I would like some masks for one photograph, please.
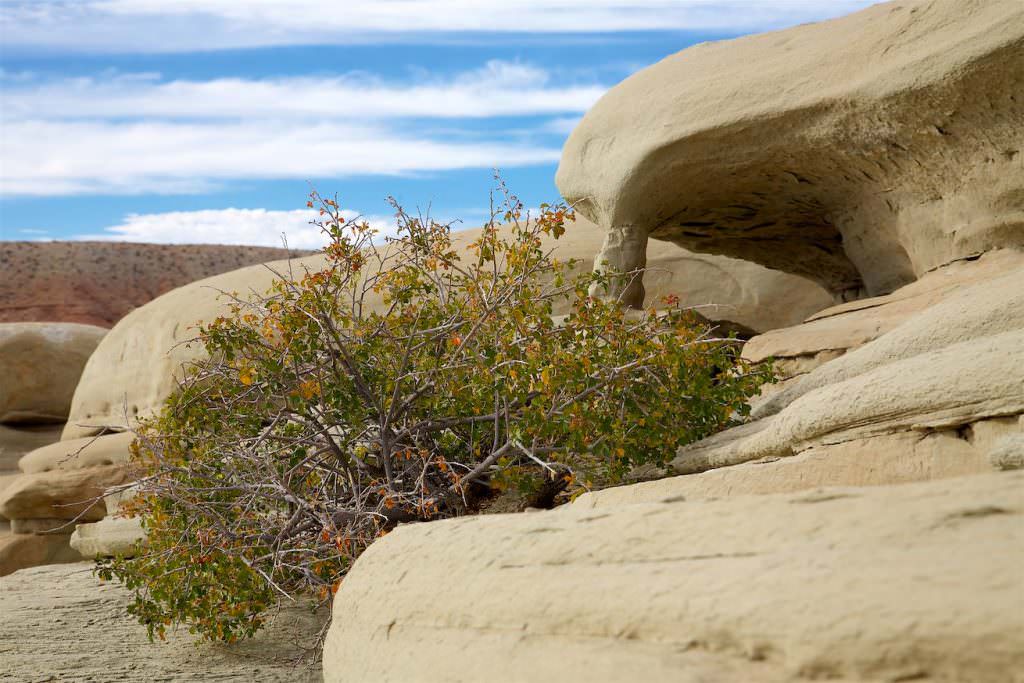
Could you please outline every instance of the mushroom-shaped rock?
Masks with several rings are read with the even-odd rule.
[[[66,323],[5,323],[0,325],[0,423],[63,423],[68,414],[72,396],[88,358],[106,333],[106,329],[89,325]]]
[[[723,254],[814,279],[834,292],[855,296],[888,292],[938,266],[997,247],[1024,245],[1024,3],[1017,0],[917,0],[880,4],[841,19],[689,48],[637,73],[610,91],[588,112],[565,145],[556,180],[563,195],[606,232],[601,260],[624,272],[643,266],[648,236],[696,251]],[[633,304],[643,295],[640,286],[622,296]]]

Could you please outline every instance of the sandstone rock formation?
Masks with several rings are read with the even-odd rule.
[[[193,325],[200,320],[210,321],[227,309],[220,292],[237,292],[242,295],[265,292],[277,272],[284,272],[290,264],[278,261],[267,266],[254,266],[197,282],[172,291],[131,313],[117,324],[88,363],[74,398],[64,440],[94,435],[110,429],[128,429],[134,417],[153,414],[172,391],[182,363],[200,357],[202,349],[182,344],[194,336]],[[833,302],[832,296],[810,281],[729,258],[693,254],[672,246],[650,262],[650,298],[676,293],[686,305],[700,306],[700,311],[712,320],[725,320],[756,331],[792,324]],[[589,270],[601,236],[589,224],[571,226],[559,242],[547,241],[561,260],[580,259],[579,268]],[[462,248],[478,236],[478,230],[456,232],[453,240],[456,248]],[[299,273],[304,267],[317,268],[323,261],[315,256],[293,261],[289,266]]]
[[[0,322],[19,322],[42,321],[71,322],[110,327],[131,310],[176,287],[207,277],[257,263],[285,258],[290,254],[285,249],[224,245],[173,245],[114,242],[33,242],[0,241]],[[291,252],[299,256],[309,252]]]
[[[32,474],[57,470],[73,470],[127,463],[130,455],[129,448],[136,436],[131,432],[113,434],[60,441],[34,450],[22,457],[18,463],[22,472]]]
[[[0,533],[0,577],[28,568],[41,565],[74,562],[80,562],[82,557],[77,551],[71,548],[68,542],[69,535],[57,534],[13,533]],[[0,623],[2,623],[9,609],[8,596],[0,589],[0,602],[5,607],[0,612]]]
[[[125,517],[121,508],[123,503],[133,497],[136,493],[132,487],[115,487],[104,499],[106,517],[98,522],[82,524],[78,524],[70,539],[70,545],[84,557],[91,558],[118,556],[127,557],[134,556],[139,543],[145,543],[146,535],[139,518]]]
[[[10,519],[10,533],[0,538],[0,576],[22,568],[51,563],[80,561],[83,557],[70,543],[78,522],[99,521],[108,513],[103,496],[110,488],[123,483],[127,475],[125,466],[132,434],[124,433],[51,444],[32,451],[20,458],[20,473],[5,475],[0,483],[0,518]],[[103,527],[104,537],[109,537],[111,530],[123,540],[127,525],[114,523]],[[86,531],[96,538],[98,530]]]
[[[118,556],[130,556],[134,554],[135,544],[145,539],[145,532],[139,519],[132,517],[126,518],[109,516],[97,522],[84,524],[79,524],[71,536],[69,544],[83,558],[94,558]]]
[[[22,425],[0,425],[0,474],[10,471],[17,471],[19,460],[27,453],[43,446],[59,441],[64,424]]]
[[[94,326],[64,323],[0,323],[0,397],[0,423],[63,423],[68,415],[72,396],[86,362],[108,330]]]
[[[606,233],[601,259],[624,271],[643,266],[648,237],[667,240],[694,251],[725,254],[810,278],[846,297],[886,293],[942,265],[1001,246],[1024,246],[1024,97],[1024,6],[1018,0],[920,0],[880,4],[837,20],[689,48],[639,72],[608,92],[586,115],[567,141],[556,179],[561,192]],[[643,297],[641,288],[625,294],[631,304]]]
[[[962,288],[989,280],[1024,268],[1024,252],[1011,249],[999,249],[987,253],[976,259],[958,261],[925,274],[922,278],[887,295],[854,301],[825,309],[810,316],[799,325],[775,329],[752,338],[744,347],[743,356],[755,363],[771,357],[782,377],[788,379],[808,373],[817,367],[873,340],[895,328],[911,317],[939,303]],[[951,320],[951,326],[961,325],[957,320]]]
[[[67,481],[60,482],[53,491],[45,491],[45,482],[27,480],[15,467],[25,454],[59,440],[70,406],[72,397],[87,360],[108,330],[96,326],[70,323],[0,323],[0,522],[11,519],[10,529],[0,530],[0,576],[21,568],[43,563],[73,561],[81,558],[68,544],[74,526],[64,526],[68,511],[77,508],[61,506],[71,498],[82,500],[90,495],[88,485],[77,495],[68,496]],[[55,505],[62,508],[60,514],[52,514]],[[7,279],[2,286],[14,283]]]
[[[299,683],[321,681],[319,668],[300,660],[304,654],[300,647],[313,641],[323,622],[322,615],[313,615],[305,605],[285,605],[267,629],[252,640],[231,646],[205,644],[197,647],[186,629],[168,632],[167,643],[149,643],[145,628],[125,612],[131,596],[121,585],[99,582],[92,573],[93,563],[81,563],[24,569],[0,580],[0,679],[16,681],[118,681],[142,683],[157,681],[194,682],[245,681]]]
[[[467,518],[400,527],[365,551],[339,590],[324,655],[324,681],[624,681],[789,681],[831,679],[850,681],[1024,681],[1024,614],[1014,596],[1024,595],[1024,505],[1024,472],[1010,472],[896,487],[825,490],[795,494],[630,505],[600,514],[579,506],[543,513]]]
[[[1024,268],[1024,255],[1006,252],[1000,262],[1013,267],[993,269],[980,262],[959,265],[945,282],[949,286],[907,298],[898,290],[888,305],[901,307],[903,322],[865,344],[857,324],[845,327],[855,333],[846,343],[833,333],[841,355],[789,380],[754,408],[757,420],[680,449],[669,471],[676,474],[705,474],[670,478],[638,486],[587,494],[579,503],[596,507],[679,495],[703,497],[744,493],[772,493],[825,485],[879,485],[991,472],[1001,440],[1024,432]],[[763,335],[802,341],[814,337],[799,326]],[[756,337],[746,344],[744,355],[757,355],[769,344]],[[941,269],[906,289],[945,277]],[[637,473],[639,478],[657,477],[664,473],[650,470]],[[805,326],[815,329],[822,318],[815,315]],[[964,276],[969,265],[976,270],[974,277]],[[859,309],[833,316],[860,315]],[[932,303],[911,315],[909,309]],[[841,322],[835,322],[831,331],[843,329]],[[892,320],[883,313],[879,320]]]
[[[19,474],[18,463],[22,456],[29,452],[45,445],[59,441],[64,424],[54,424],[30,425],[20,424],[14,426],[0,425],[0,496],[5,487]],[[6,519],[0,516],[0,522]]]
[[[13,480],[0,495],[0,513],[9,519],[54,519],[92,521],[100,520],[106,513],[102,498],[108,488],[124,483],[126,474],[123,466],[115,465],[65,471],[60,470],[21,475]],[[73,532],[69,527],[67,534]]]

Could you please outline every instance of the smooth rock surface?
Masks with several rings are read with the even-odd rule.
[[[737,39],[696,45],[632,75],[603,96],[586,114],[565,145],[556,180],[561,193],[607,235],[601,257],[623,270],[641,266],[647,237],[670,241],[693,251],[723,254],[808,277],[845,296],[886,293],[952,261],[1005,246],[1024,246],[1024,99],[1016,95],[1024,90],[1024,5],[1018,0],[908,0],[879,4],[843,18]]]
[[[145,540],[145,533],[138,518],[106,517],[98,522],[83,524],[79,524],[71,536],[70,545],[84,557],[91,558],[132,555],[137,542]]]
[[[149,642],[145,628],[126,612],[130,594],[118,584],[101,583],[92,575],[93,563],[81,563],[25,569],[0,580],[0,677],[6,676],[13,681],[125,682],[150,683],[157,681],[234,681],[300,683],[321,681],[319,667],[296,661],[303,653],[299,646],[311,644],[322,622],[304,606],[284,607],[271,625],[252,640],[231,646],[205,644],[197,647],[185,629],[169,633],[167,642]]]
[[[916,315],[938,304],[963,289],[1019,271],[1024,270],[1024,252],[1010,249],[1002,249],[985,254],[978,259],[958,261],[926,274],[918,280],[887,295],[854,301],[827,308],[810,316],[799,325],[776,329],[754,337],[745,344],[742,355],[755,363],[771,357],[777,359],[785,377],[804,374],[850,350],[872,341],[899,326]]]
[[[9,519],[74,519],[85,522],[100,520],[107,514],[102,496],[107,489],[125,482],[126,474],[124,466],[114,465],[75,470],[43,472],[21,475],[15,478],[0,493],[0,514]]]
[[[68,323],[0,323],[0,398],[0,423],[63,423],[68,415],[72,396],[87,360],[107,332],[106,328]]]
[[[812,447],[794,456],[768,458],[683,476],[669,476],[632,485],[614,487],[585,494],[574,501],[573,505],[594,508],[618,507],[625,504],[658,502],[669,498],[691,500],[741,495],[755,495],[794,492],[823,487],[846,486],[878,486],[926,481],[993,472],[997,468],[992,459],[1008,438],[1024,438],[1024,429],[1016,417],[985,420],[959,428],[930,432],[906,431]]]
[[[872,342],[818,367],[791,383],[782,391],[756,406],[751,414],[756,418],[774,414],[808,392],[849,379],[894,362],[904,360],[920,354],[1007,331],[1024,330],[1024,260],[1017,268],[1004,275],[953,290],[941,300],[912,316]],[[1019,354],[1011,351],[1008,360],[1012,364]],[[959,385],[952,384],[951,391],[959,391]],[[752,340],[756,349],[764,345]],[[751,353],[752,359],[761,354]],[[808,327],[814,326],[815,322],[808,323]]]
[[[964,342],[883,365],[849,379],[822,387],[799,397],[752,435],[730,445],[728,453],[714,450],[697,452],[684,446],[671,465],[679,473],[691,473],[766,457],[782,457],[795,454],[812,447],[909,430],[928,431],[967,425],[988,418],[1024,414],[1024,328]]]
[[[32,451],[21,458],[18,463],[20,470],[26,473],[35,473],[62,470],[74,470],[92,467],[98,467],[128,463],[130,456],[129,446],[136,439],[133,431],[120,433],[60,441]]]
[[[200,357],[201,349],[181,344],[195,336],[194,324],[199,320],[210,321],[227,310],[219,292],[263,293],[276,275],[263,265],[238,270],[178,288],[131,312],[115,326],[88,363],[75,395],[63,438],[67,440],[97,434],[108,428],[123,430],[138,416],[152,415],[172,391],[183,363]],[[726,258],[695,255],[670,244],[649,262],[649,300],[675,293],[684,305],[699,306],[702,313],[711,320],[727,320],[758,331],[796,323],[811,313],[833,303],[833,298],[816,284],[802,278],[768,270],[755,264]],[[601,237],[594,227],[579,221],[557,242],[549,238],[545,243],[560,260],[579,259],[578,270],[590,271]],[[322,257],[313,256],[291,262],[296,274],[323,264]],[[453,233],[454,248],[461,249],[480,234],[477,229]],[[287,262],[276,262],[270,266],[282,273],[288,266]],[[567,312],[567,306],[556,307],[556,314]]]
[[[328,683],[370,681],[621,681],[643,676],[644,681],[788,681],[834,679],[846,681],[1024,681],[1024,572],[1024,472],[1011,472],[900,486],[826,489],[798,494],[734,497],[722,500],[631,505],[598,512],[575,506],[546,513],[489,516],[399,527],[364,552],[338,591],[324,655],[324,678]]]

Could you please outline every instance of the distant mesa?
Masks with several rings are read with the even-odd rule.
[[[48,242],[0,241],[0,322],[68,322],[89,324],[109,328],[133,309],[172,289],[197,280],[250,265],[312,253],[278,248],[228,245],[171,245],[115,242]]]

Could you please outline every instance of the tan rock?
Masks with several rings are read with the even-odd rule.
[[[102,497],[106,490],[125,481],[126,475],[124,466],[115,465],[74,470],[44,472],[18,475],[0,494],[0,514],[10,519],[75,519],[81,521],[97,521],[105,515],[105,508]]]
[[[810,391],[846,380],[893,362],[903,360],[919,354],[1005,331],[1024,330],[1024,260],[1017,268],[1001,276],[965,287],[957,288],[947,294],[944,299],[915,315],[868,345],[860,348],[815,369],[757,407],[753,412],[754,417],[762,417],[777,412]],[[1012,351],[1007,361],[1012,363],[1018,355]],[[952,390],[958,390],[957,385],[949,385]]]
[[[129,313],[109,334],[88,363],[74,397],[70,416],[62,437],[66,440],[94,435],[108,428],[122,430],[130,426],[136,416],[152,415],[172,391],[182,363],[199,358],[203,350],[181,344],[195,336],[194,324],[200,320],[208,321],[224,313],[227,307],[218,293],[235,291],[243,295],[265,292],[275,275],[267,266],[254,266],[210,278],[176,289]],[[822,288],[804,279],[768,270],[755,264],[722,257],[698,256],[671,245],[650,261],[649,300],[668,294],[676,294],[684,305],[697,306],[711,320],[726,320],[757,331],[794,323],[834,301]],[[560,260],[579,259],[578,269],[590,271],[601,236],[591,225],[571,225],[562,240],[545,242]],[[459,250],[479,235],[478,230],[455,232],[453,244]],[[297,272],[323,264],[320,256],[296,260],[291,265]],[[270,266],[282,273],[287,267],[287,262],[277,262]],[[567,306],[561,304],[554,313],[567,313]]]
[[[730,40],[693,46],[631,76],[606,94],[588,111],[565,145],[556,180],[563,195],[607,234],[602,256],[625,270],[641,264],[648,235],[695,251],[724,254],[814,279],[836,292],[886,293],[941,265],[999,247],[1024,245],[1022,130],[1024,99],[1010,95],[1024,89],[1024,5],[1017,0],[915,0],[879,4],[840,19]]]
[[[14,534],[52,534],[69,536],[73,533],[75,525],[64,519],[14,519],[10,521],[10,531]]]
[[[928,431],[970,424],[986,418],[1024,413],[1024,329],[960,343],[887,364],[846,380],[822,387],[798,398],[749,437],[732,443],[728,451],[681,449],[672,464],[676,472],[691,473],[766,457],[781,457],[795,454],[812,447],[908,430]]]
[[[898,486],[617,507],[597,512],[573,506],[553,512],[468,518],[399,527],[365,551],[338,591],[323,658],[325,682],[568,680],[572,681],[668,681],[789,681],[828,678],[854,682],[918,678],[939,681],[1022,681],[1024,669],[1024,613],[1012,596],[1024,594],[1024,523],[1022,505],[1024,473],[1013,472]]]
[[[672,476],[628,486],[614,487],[586,494],[576,500],[573,505],[594,508],[676,499],[693,500],[731,496],[787,493],[832,486],[877,486],[936,480],[995,471],[991,455],[1006,436],[1022,433],[1016,416],[982,421],[952,429],[930,432],[906,431],[808,448],[794,457],[770,458],[683,476]],[[724,433],[718,437],[720,445],[728,440]]]
[[[16,471],[18,467],[18,462],[23,455],[40,447],[60,441],[63,424],[43,424],[41,425],[20,425],[14,426],[0,425],[0,473],[7,471]]]
[[[79,524],[72,535],[70,545],[84,557],[91,558],[132,555],[138,542],[146,540],[145,532],[138,518],[108,517],[94,523]]]
[[[121,433],[61,441],[35,450],[22,457],[19,462],[19,468],[26,473],[35,473],[59,470],[72,470],[92,467],[114,465],[127,463],[130,456],[129,446],[135,439],[135,434],[130,431]]]
[[[1017,470],[1024,469],[1024,433],[1009,435],[998,443],[996,447],[990,452],[990,459],[994,467],[1003,470]]]
[[[779,366],[785,377],[804,374],[850,350],[880,337],[916,315],[938,304],[962,289],[1024,269],[1024,252],[1006,249],[989,252],[978,259],[958,261],[926,274],[916,281],[888,295],[855,301],[828,308],[812,315],[801,325],[773,330],[750,339],[744,347],[743,357],[755,362],[771,357],[782,360]]]
[[[0,576],[6,576],[19,570],[40,565],[80,562],[82,558],[80,554],[69,546],[69,535],[10,534],[0,537]],[[6,593],[0,592],[4,597],[4,609],[0,611],[0,622],[4,619],[8,606]]]
[[[0,328],[0,377],[4,378],[0,386],[0,423],[63,423],[68,415],[72,395],[87,360],[106,332],[105,328],[69,323],[1,323]]]

